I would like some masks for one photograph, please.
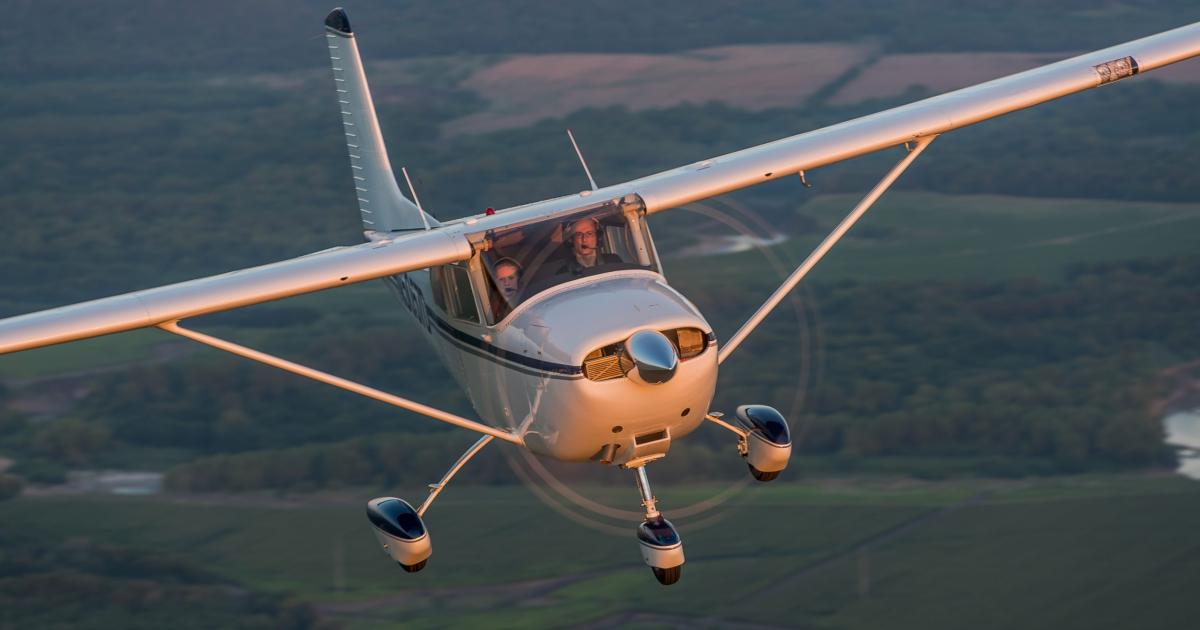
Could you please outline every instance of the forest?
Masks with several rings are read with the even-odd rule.
[[[733,0],[665,0],[648,5],[634,0],[569,0],[547,3],[536,0],[515,0],[501,4],[469,0],[413,1],[399,5],[375,0],[350,7],[353,22],[394,36],[371,38],[371,53],[382,58],[432,56],[467,53],[580,52],[607,50],[659,53],[748,42],[832,41],[875,39],[889,51],[1092,50],[1133,36],[1142,36],[1198,20],[1200,11],[1190,0],[1145,0],[1135,4],[1064,0],[1050,4],[1033,0],[959,2],[951,0],[906,1],[900,15],[895,4],[881,0],[764,0],[750,4]],[[335,4],[316,0],[267,0],[251,3],[221,0],[183,7],[161,0],[117,0],[100,5],[80,0],[62,0],[51,3],[18,3],[0,28],[0,76],[86,78],[94,71],[96,51],[107,51],[102,66],[123,73],[214,74],[238,67],[275,71],[319,67],[327,62],[322,51],[294,33],[320,34],[320,21]],[[21,44],[31,21],[36,23],[38,36],[53,45],[35,51]]]
[[[149,331],[0,358],[0,628],[244,628],[617,626],[1010,627],[1183,628],[1196,617],[1194,535],[1200,515],[1195,483],[1170,473],[1179,455],[1163,443],[1162,415],[1173,384],[1163,371],[1200,359],[1200,152],[1200,84],[1146,76],[1021,112],[940,138],[848,238],[722,368],[715,410],[757,401],[776,406],[789,417],[798,449],[781,481],[753,487],[727,433],[707,425],[678,442],[652,472],[667,512],[733,487],[717,508],[677,519],[689,542],[689,581],[672,591],[650,590],[622,519],[617,536],[543,498],[514,447],[491,445],[467,466],[430,516],[439,554],[421,576],[403,575],[381,557],[361,515],[362,500],[383,492],[416,501],[476,437],[430,420]],[[1196,1],[878,0],[561,0],[417,0],[401,3],[369,0],[350,6],[394,167],[407,166],[426,207],[444,220],[576,192],[588,185],[563,130],[573,129],[600,184],[631,179],[931,96],[926,88],[849,104],[832,97],[876,60],[899,53],[1067,53],[1095,49],[1200,20]],[[0,318],[217,273],[363,240],[320,23],[333,3],[299,0],[176,2],[168,0],[17,0],[0,20],[0,147]],[[474,70],[526,53],[670,53],[693,58],[714,47],[799,42],[850,45],[867,57],[795,106],[748,111],[714,100],[652,108],[590,107],[499,132],[451,133],[452,123],[494,105],[464,79]],[[730,229],[693,207],[650,219],[668,280],[699,306],[723,340],[897,158],[898,149],[809,172],[810,190],[791,178],[713,200],[710,206],[776,244],[722,255],[695,253]],[[194,327],[466,416],[471,406],[382,286],[367,284],[196,319]],[[637,509],[627,471],[542,463],[559,478],[606,505]],[[102,470],[162,472],[163,493],[117,498],[71,485],[80,475]]]
[[[64,545],[7,529],[0,529],[0,546],[5,550],[0,568],[0,627],[61,627],[63,620],[77,619],[80,627],[164,628],[197,629],[235,626],[248,629],[328,630],[339,626],[318,619],[311,607],[277,595],[255,592],[173,555],[76,539]]]

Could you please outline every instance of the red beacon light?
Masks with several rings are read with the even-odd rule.
[[[487,216],[491,216],[495,214],[495,209],[492,207],[487,207],[485,210],[485,215]]]

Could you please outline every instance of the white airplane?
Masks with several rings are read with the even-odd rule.
[[[754,478],[769,482],[788,464],[792,446],[788,425],[779,412],[765,405],[741,405],[732,420],[710,409],[719,366],[940,134],[1200,55],[1200,22],[853,120],[611,186],[597,187],[580,153],[591,190],[442,223],[424,212],[410,182],[411,201],[402,194],[390,165],[349,20],[344,10],[334,9],[325,20],[328,47],[366,243],[329,249],[290,260],[0,320],[0,354],[141,328],[157,328],[259,362],[341,388],[481,434],[416,508],[400,498],[382,497],[368,502],[367,514],[383,551],[410,573],[424,567],[433,549],[422,517],[458,470],[494,438],[557,460],[615,465],[635,472],[646,518],[636,531],[642,556],[662,585],[678,581],[684,559],[681,538],[659,511],[646,475],[646,465],[667,455],[670,445],[708,420],[732,432]],[[898,146],[907,148],[902,158],[734,335],[720,345],[702,314],[664,278],[645,217],[699,200]],[[180,326],[187,318],[375,279],[383,279],[416,322],[471,401],[479,419],[466,418]]]

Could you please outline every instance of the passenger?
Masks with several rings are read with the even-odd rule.
[[[503,258],[494,265],[494,275],[498,292],[493,292],[491,296],[491,306],[495,321],[499,321],[505,317],[517,303],[520,290],[520,274],[521,270],[519,264],[509,258]]]
[[[598,265],[623,262],[621,258],[614,254],[602,252],[598,249],[601,236],[600,231],[601,226],[597,219],[590,217],[585,217],[570,224],[567,229],[571,243],[571,255],[558,270],[558,274],[568,274],[574,276],[581,276],[588,270]]]

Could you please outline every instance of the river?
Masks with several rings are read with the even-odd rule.
[[[1180,466],[1177,472],[1194,479],[1200,480],[1200,408],[1189,411],[1175,412],[1164,419],[1167,443],[1174,446],[1185,447],[1180,453]]]

